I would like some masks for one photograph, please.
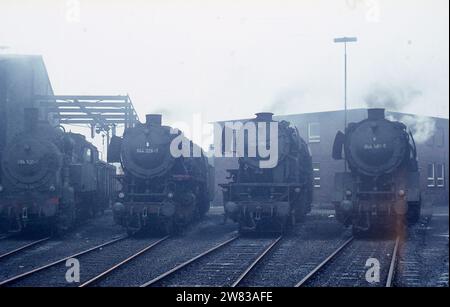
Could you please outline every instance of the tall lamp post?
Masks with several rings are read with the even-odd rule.
[[[334,41],[336,43],[344,43],[344,132],[346,132],[347,124],[347,43],[355,42],[357,41],[357,37],[342,37],[338,38],[335,38]],[[346,160],[344,158],[344,164],[345,172],[347,169]]]

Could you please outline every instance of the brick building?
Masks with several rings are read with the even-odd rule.
[[[430,201],[435,205],[448,205],[448,166],[449,156],[448,152],[449,146],[449,120],[444,118],[426,117],[396,112],[386,111],[386,118],[400,121],[406,124],[412,131],[416,141],[421,175],[421,185],[423,193],[424,201]],[[286,120],[297,127],[301,135],[309,144],[313,159],[314,179],[314,205],[326,207],[330,205],[334,189],[334,172],[344,171],[344,160],[337,161],[332,159],[331,152],[336,132],[343,129],[344,123],[344,111],[322,112],[278,116],[274,116],[274,120]],[[227,169],[238,168],[237,158],[222,158],[214,158],[216,173],[216,184],[227,182]],[[352,109],[347,112],[348,122],[357,122],[367,118],[367,109]],[[222,205],[221,189],[217,186],[214,205]]]

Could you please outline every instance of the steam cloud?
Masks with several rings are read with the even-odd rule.
[[[372,108],[384,108],[391,111],[405,112],[405,109],[412,104],[414,100],[422,96],[422,92],[418,90],[408,87],[398,87],[388,86],[377,84],[372,87],[372,88],[368,94],[364,97],[367,107]]]
[[[403,112],[407,112],[408,108],[419,98],[422,96],[422,91],[408,87],[403,87],[383,86],[378,84],[373,86],[369,93],[365,97],[365,102],[368,108],[384,108],[389,111]],[[405,115],[401,116],[388,116],[387,119],[401,122],[405,124],[412,133],[417,144],[418,143],[425,143],[435,134],[436,126],[435,120],[431,118],[420,116]]]
[[[427,142],[435,133],[436,129],[436,125],[435,121],[431,118],[420,116],[402,115],[404,116],[387,116],[386,118],[393,121],[398,121],[404,123],[413,135],[416,143],[421,144]]]
[[[272,103],[268,106],[265,109],[275,114],[283,114],[288,113],[293,110],[291,109],[295,106],[301,105],[303,99],[305,94],[304,92],[296,88],[292,88],[290,89],[286,89],[277,94]]]

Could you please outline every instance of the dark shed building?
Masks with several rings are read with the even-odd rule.
[[[0,55],[0,159],[5,144],[24,127],[24,116],[23,109],[29,107],[35,107],[34,102],[34,95],[53,95],[53,91],[50,82],[45,65],[41,56],[29,55]],[[46,110],[40,109],[40,119],[50,120],[46,116]]]

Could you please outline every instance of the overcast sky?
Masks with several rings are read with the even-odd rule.
[[[43,54],[55,94],[122,94],[129,93],[141,118],[148,112],[163,112],[165,123],[181,120],[189,121],[194,113],[199,113],[208,121],[248,117],[258,111],[271,111],[281,114],[341,109],[343,105],[343,45],[333,43],[334,36],[358,36],[358,42],[348,46],[349,60],[349,108],[364,107],[368,100],[375,105],[386,104],[389,108],[407,112],[448,118],[449,86],[449,0],[301,0],[294,1],[256,0],[184,0],[132,1],[80,0],[0,0],[0,46],[9,46],[1,52]]]

